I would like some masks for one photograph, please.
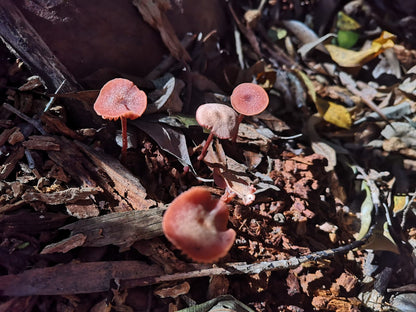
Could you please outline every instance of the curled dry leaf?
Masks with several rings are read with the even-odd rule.
[[[214,181],[216,185],[225,190],[223,198],[227,202],[231,200],[236,196],[241,199],[244,205],[249,205],[254,202],[256,189],[253,185],[253,183],[246,172],[247,168],[246,166],[237,162],[231,158],[225,155],[224,151],[220,143],[216,142],[215,150],[210,146],[204,161],[213,172]]]

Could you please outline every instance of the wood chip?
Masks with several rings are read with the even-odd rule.
[[[37,150],[52,151],[60,151],[60,146],[55,138],[50,136],[44,136],[32,135],[34,136],[30,136],[28,141],[23,142],[23,146],[29,149]]]
[[[7,178],[14,169],[18,161],[24,157],[25,153],[24,152],[24,147],[20,147],[15,150],[10,153],[10,154],[6,159],[3,165],[0,166],[0,180],[3,180]]]
[[[83,245],[86,240],[86,236],[82,234],[77,234],[75,235],[70,237],[58,243],[48,245],[39,253],[41,254],[60,253],[65,253],[77,247],[79,247]]]
[[[0,135],[0,146],[3,146],[8,140],[10,135],[15,132],[18,128],[17,127],[13,127],[13,128],[3,130]]]
[[[66,125],[64,121],[62,119],[47,112],[48,113],[44,113],[41,117],[41,121],[45,124],[44,125],[45,130],[51,133],[61,134],[71,138],[79,140],[83,138],[77,133]]]
[[[171,287],[167,287],[155,290],[153,293],[161,298],[175,298],[181,295],[187,294],[190,290],[190,286],[188,282],[184,282]]]
[[[75,217],[79,219],[83,219],[98,216],[100,211],[90,198],[89,200],[83,201],[77,201],[76,203],[72,204],[67,204],[66,207],[68,214]]]
[[[76,202],[80,200],[84,200],[88,198],[88,196],[96,194],[102,192],[102,189],[98,187],[88,187],[84,188],[71,188],[61,191],[50,193],[44,193],[26,192],[21,198],[27,202],[39,201],[49,205],[56,205]]]
[[[8,141],[9,144],[14,145],[18,143],[23,142],[25,138],[24,137],[24,136],[20,130],[20,128],[15,128],[15,131],[9,136]]]

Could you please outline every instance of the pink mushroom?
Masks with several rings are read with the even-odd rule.
[[[230,98],[230,101],[233,108],[239,113],[237,121],[237,132],[233,138],[233,141],[235,141],[238,133],[238,128],[244,116],[251,116],[256,115],[264,111],[267,107],[269,103],[269,98],[267,92],[260,86],[256,84],[252,83],[242,83],[235,87]]]
[[[227,229],[229,211],[227,206],[223,201],[212,198],[211,194],[206,188],[199,186],[191,188],[174,199],[171,203],[163,218],[162,226],[165,235],[168,239],[172,243],[185,254],[195,261],[205,263],[214,262],[227,254],[234,242],[236,234],[233,229]]]
[[[196,112],[196,120],[201,126],[205,128],[210,129],[210,133],[202,150],[200,155],[198,156],[198,160],[202,160],[205,156],[208,148],[212,140],[214,135],[221,139],[227,139],[232,138],[237,135],[238,128],[237,119],[237,113],[230,107],[226,105],[217,103],[207,103],[199,106]]]
[[[102,88],[94,104],[94,111],[103,118],[113,120],[121,119],[122,127],[122,151],[121,149],[122,159],[124,159],[127,151],[127,119],[135,119],[141,116],[147,108],[147,97],[145,93],[136,86],[129,80],[121,78],[115,78],[115,79],[108,81]]]

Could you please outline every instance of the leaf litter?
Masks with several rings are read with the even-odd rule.
[[[141,120],[131,121],[130,138],[136,142],[121,159],[117,136],[118,126],[99,119],[91,110],[100,86],[61,91],[62,81],[53,81],[68,74],[62,66],[55,67],[56,75],[50,75],[51,68],[21,66],[35,62],[17,41],[10,40],[9,45],[22,60],[3,47],[0,82],[3,105],[0,109],[0,191],[1,273],[0,278],[1,310],[79,310],[122,309],[142,311],[213,311],[226,308],[244,311],[385,311],[414,309],[414,276],[415,234],[415,185],[412,178],[416,169],[414,98],[415,41],[409,33],[377,18],[377,5],[352,1],[330,18],[315,18],[318,13],[327,16],[326,0],[301,3],[297,1],[245,3],[229,2],[206,13],[227,12],[215,21],[233,23],[234,32],[227,35],[220,30],[180,39],[171,12],[193,10],[179,2],[161,1],[132,1],[131,23],[137,22],[137,13],[156,31],[166,58],[153,65],[152,72],[135,77],[121,68],[115,75],[130,79],[147,93],[150,106]],[[164,237],[161,225],[163,214],[172,200],[191,187],[201,185],[229,205],[229,225],[238,235],[228,254],[214,264],[195,264]],[[229,106],[232,89],[244,81],[259,84],[269,93],[270,105],[262,114],[243,118],[236,140],[215,139],[202,162],[198,157],[207,134],[195,121],[195,111],[202,104],[217,102]],[[45,14],[57,4],[38,8],[38,14]],[[12,12],[21,12],[19,6],[6,1]],[[78,76],[72,76],[63,89],[73,86]],[[400,13],[401,24],[414,13]],[[1,37],[13,38],[4,27]],[[101,85],[108,80],[101,70],[101,76]],[[279,36],[269,37],[277,28]],[[6,15],[6,19],[13,22],[13,15]]]

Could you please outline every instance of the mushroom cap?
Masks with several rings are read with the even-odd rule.
[[[145,93],[136,86],[135,86],[133,82],[129,80],[121,78],[116,78],[107,82],[102,88],[94,104],[94,111],[104,119],[117,119],[121,117],[131,119],[135,119],[141,116],[147,108],[147,97]]]
[[[199,106],[196,112],[196,120],[201,126],[211,130],[218,138],[222,139],[226,139],[231,138],[237,133],[238,129],[238,124],[237,120],[238,114],[230,107],[226,105],[217,103],[207,103]]]
[[[260,113],[265,110],[269,103],[269,98],[267,92],[260,86],[256,84],[252,83],[242,83],[237,86],[233,91],[230,99],[232,107],[239,113],[243,115],[250,116],[256,115]]]
[[[223,201],[212,198],[211,194],[206,188],[199,186],[191,188],[180,195],[172,201],[163,218],[162,226],[165,236],[178,248],[185,254],[195,261],[206,263],[213,262],[226,255],[234,242],[236,234],[233,229],[227,229],[229,210],[227,206]]]

